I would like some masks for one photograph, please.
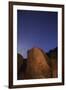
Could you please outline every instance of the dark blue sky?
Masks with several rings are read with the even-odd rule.
[[[22,55],[25,59],[27,56],[27,51],[31,48],[36,47],[41,48],[45,51],[47,52],[51,49],[55,48],[57,45],[57,19],[58,17],[57,12],[39,11],[30,11],[22,10],[18,10],[17,13],[17,52],[21,54],[22,54]]]

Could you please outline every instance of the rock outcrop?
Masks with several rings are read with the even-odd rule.
[[[26,68],[27,60],[23,58],[23,56],[19,54],[17,54],[17,78],[18,80],[26,78],[25,77],[25,72]]]
[[[23,56],[22,56],[19,54],[17,54],[17,67],[18,71],[19,71],[23,63]]]
[[[58,76],[58,68],[56,59],[53,59],[52,57],[51,62],[51,66],[52,78],[57,78]]]
[[[57,53],[58,55],[57,51],[57,47],[55,48],[54,49],[49,51],[48,54],[50,61],[50,65],[51,63],[50,67],[51,66],[52,78],[54,78],[58,77],[58,59],[57,55],[58,57]]]
[[[44,52],[42,52],[44,51],[39,48],[32,48],[32,49],[28,51],[28,56],[27,63],[26,74],[26,78],[29,79],[33,79],[46,78],[50,78],[51,76],[51,70],[49,64],[47,63],[48,59],[47,61],[48,57]]]
[[[27,54],[28,54],[27,57],[27,59],[24,59],[22,55],[18,54],[17,55],[17,79],[19,80],[23,79],[21,80],[26,79],[33,79],[48,78],[54,78],[58,77],[58,65],[57,52],[57,48],[54,49],[49,51],[50,52],[46,53],[40,48],[33,48],[29,50]]]

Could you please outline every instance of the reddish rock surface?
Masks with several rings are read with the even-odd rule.
[[[26,74],[28,79],[34,79],[32,78],[36,79],[39,78],[37,79],[42,78],[47,78],[51,77],[51,71],[50,67],[47,62],[47,60],[48,56],[44,53],[43,52],[40,48],[32,48],[30,51],[29,49],[27,63]]]
[[[54,78],[58,77],[58,65],[57,60],[58,62],[57,57],[57,48],[54,49],[49,51],[48,53],[45,53],[42,49],[38,48],[33,48],[29,50],[27,54],[28,54],[27,57],[27,59],[24,59],[23,56],[22,57],[19,53],[17,56],[17,78],[18,80],[25,79],[33,79],[48,78]]]

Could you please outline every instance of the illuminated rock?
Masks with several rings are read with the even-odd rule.
[[[47,61],[48,57],[44,52],[42,52],[44,51],[39,48],[32,48],[32,49],[28,51],[28,56],[27,63],[26,74],[26,78],[29,79],[33,79],[46,78],[50,78],[51,76],[51,70],[49,64],[47,63],[48,59]]]

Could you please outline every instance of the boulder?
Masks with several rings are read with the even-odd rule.
[[[43,53],[43,50],[39,48],[33,48],[29,50],[28,53],[27,65],[26,72],[26,78],[29,79],[35,79],[46,78],[50,78],[51,76],[51,70],[49,65],[47,61],[49,60],[47,60],[48,58],[48,57],[45,53],[44,51]]]
[[[51,66],[52,78],[57,78],[58,76],[58,52],[57,47],[49,51],[48,55],[50,59],[50,65],[51,63],[50,67]]]
[[[24,76],[26,68],[27,61],[26,63],[27,60],[23,58],[23,56],[19,54],[17,54],[17,78],[18,80],[26,78],[24,77],[25,75]]]

